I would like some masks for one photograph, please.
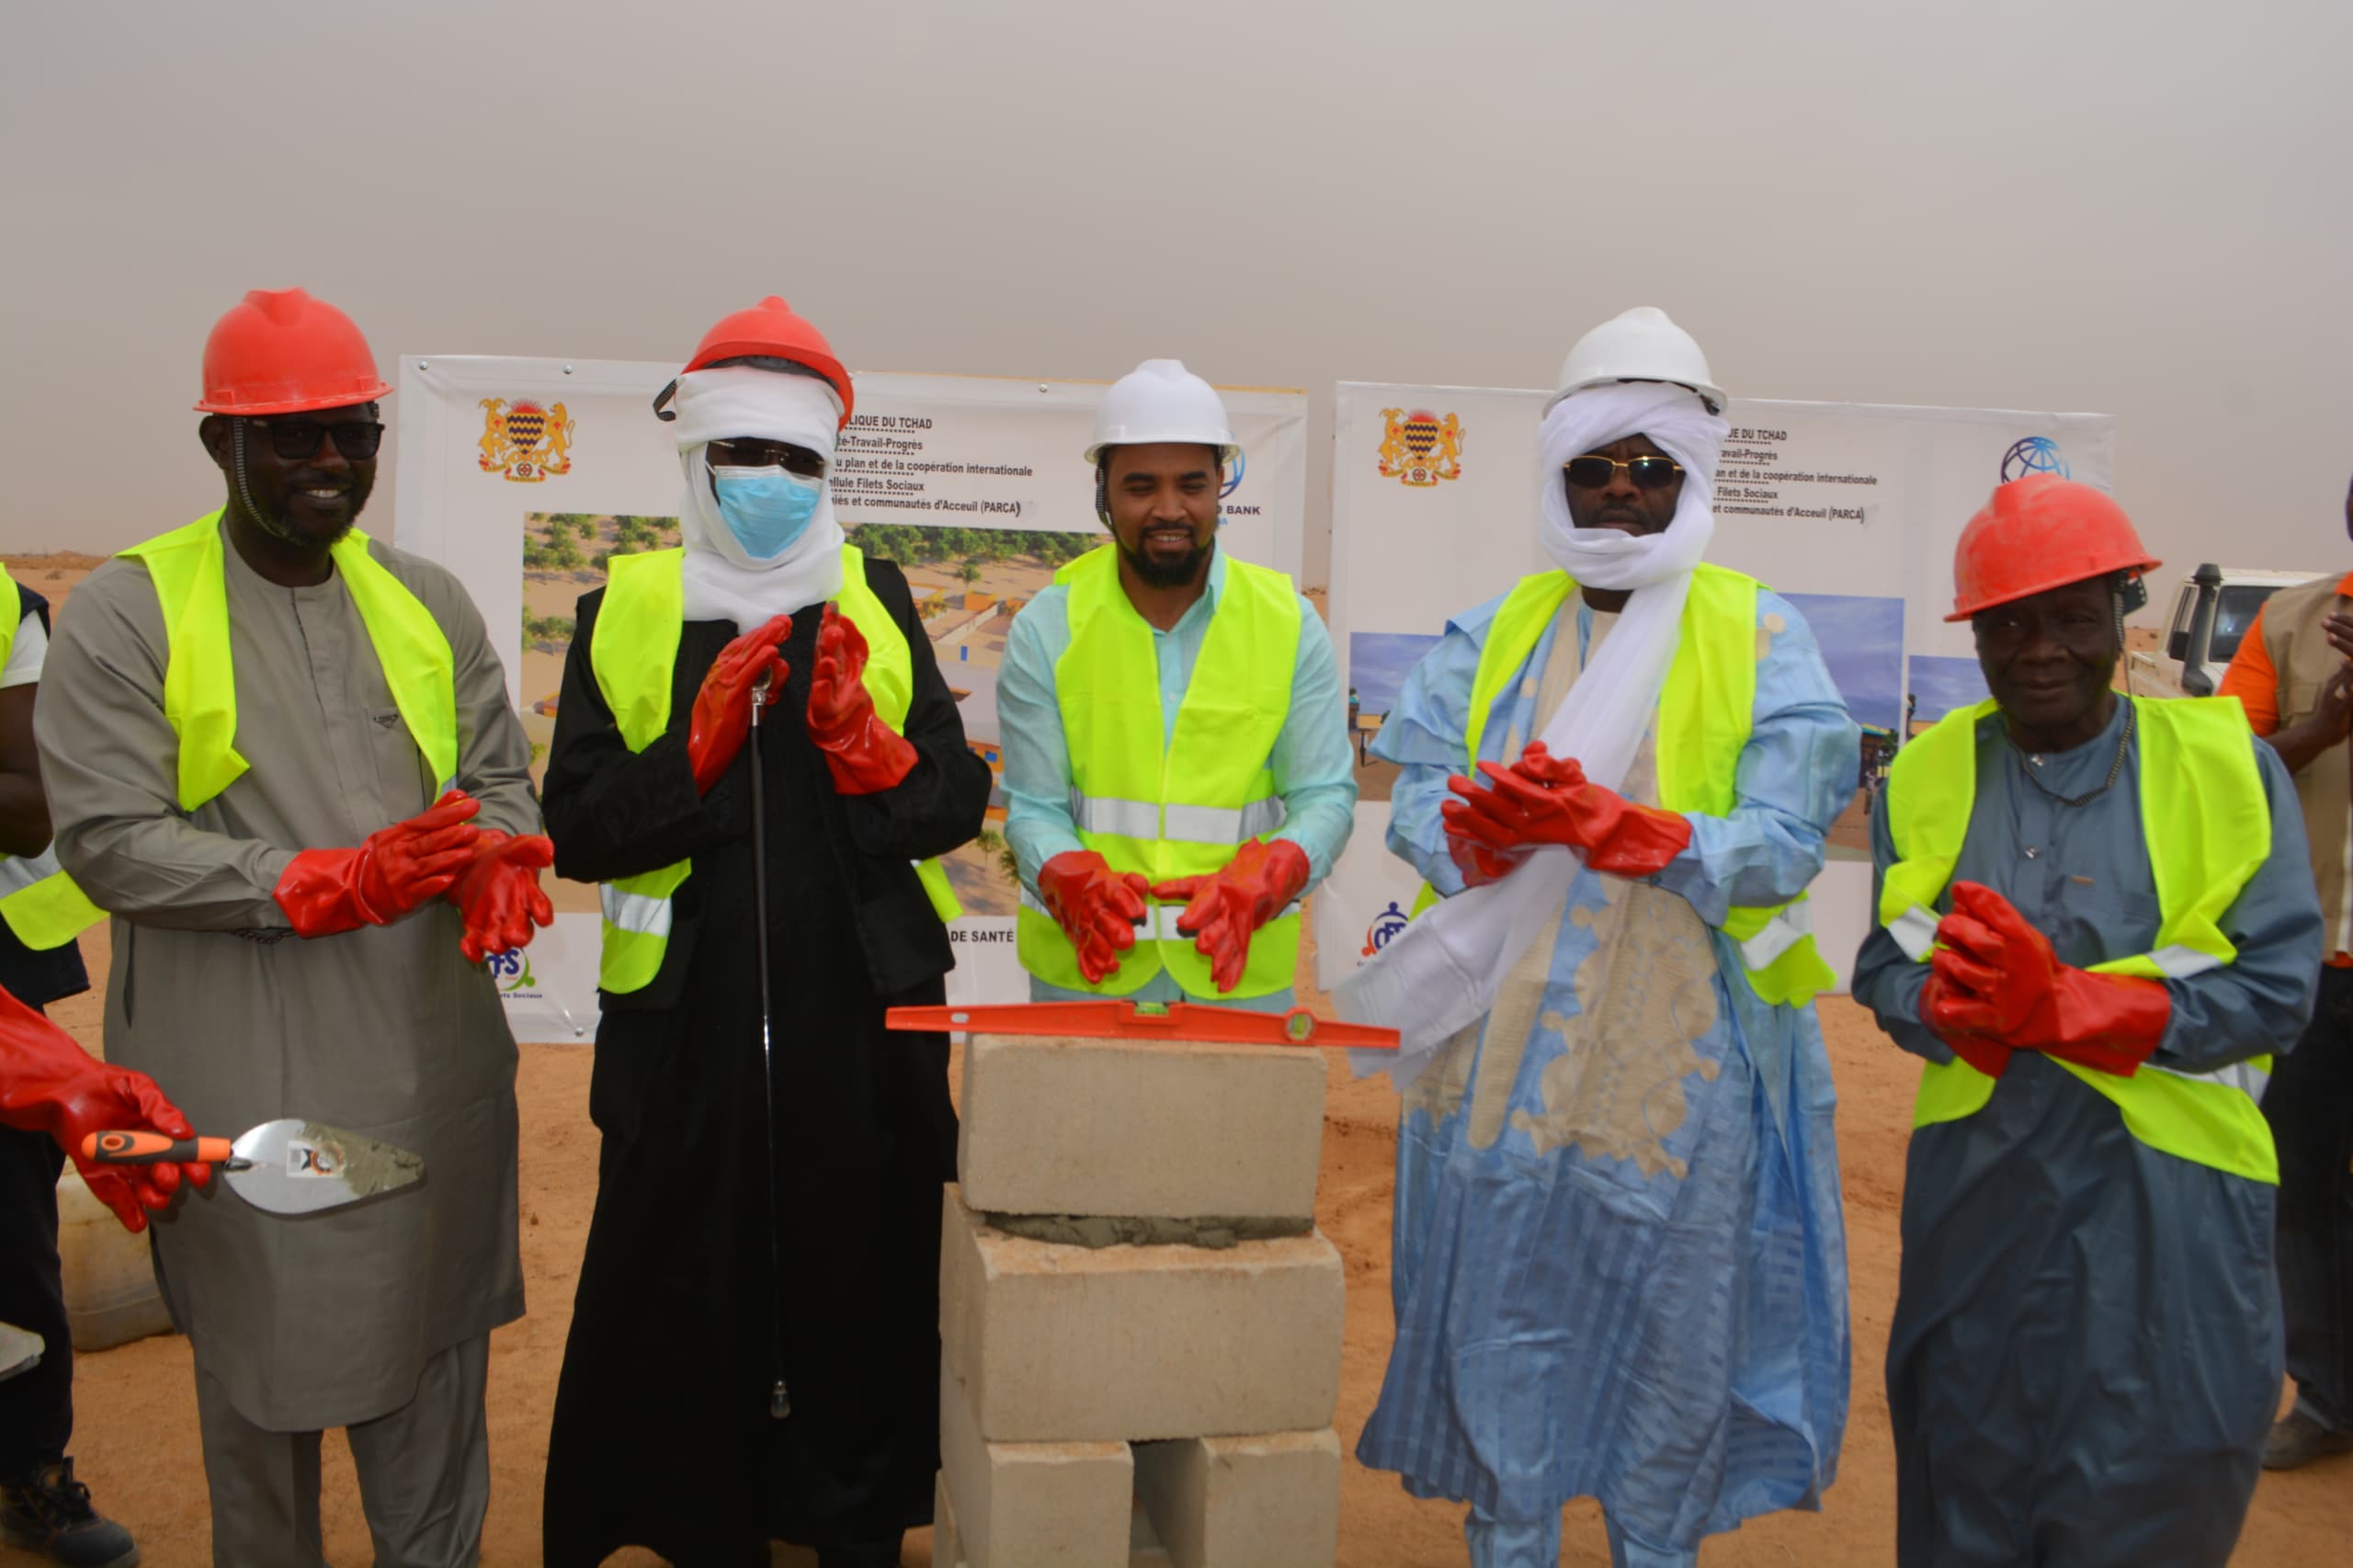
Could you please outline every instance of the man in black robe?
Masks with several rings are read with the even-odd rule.
[[[886,1032],[888,1006],[944,1001],[945,878],[918,866],[978,833],[991,781],[971,749],[901,572],[845,545],[824,487],[836,435],[853,404],[851,382],[817,331],[773,298],[713,327],[677,383],[674,429],[687,477],[682,550],[615,559],[608,585],[582,598],[563,685],[544,801],[559,875],[605,883],[606,948],[590,1113],[602,1133],[598,1192],[556,1401],[544,1499],[544,1562],[591,1568],[624,1543],[649,1546],[682,1567],[766,1563],[771,1538],[813,1545],[824,1568],[892,1568],[904,1529],[928,1522],[937,1452],[937,1286],[942,1187],[954,1166],[945,1036]],[[765,814],[767,932],[756,928],[754,812]],[[764,1064],[759,969],[770,975],[772,1060]],[[750,751],[757,745],[765,793],[754,799]],[[754,729],[749,708],[765,678],[768,696]]]

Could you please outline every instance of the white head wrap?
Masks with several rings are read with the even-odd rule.
[[[1543,729],[1541,737],[1553,756],[1575,758],[1593,783],[1619,789],[1651,724],[1677,642],[1691,574],[1713,534],[1712,484],[1727,422],[1706,412],[1696,394],[1672,384],[1615,383],[1581,391],[1552,406],[1540,428],[1540,536],[1548,554],[1580,585],[1633,592],[1617,624]],[[1399,1028],[1403,1051],[1358,1053],[1358,1071],[1389,1071],[1403,1087],[1450,1037],[1489,1011],[1506,976],[1566,897],[1577,866],[1572,850],[1548,846],[1498,883],[1465,891],[1428,910],[1335,991],[1335,1003],[1343,1018]],[[1560,470],[1568,460],[1639,433],[1681,463],[1687,475],[1676,514],[1665,531],[1647,537],[1571,526]]]
[[[831,385],[819,378],[736,365],[695,371],[678,378],[673,429],[687,485],[679,514],[684,545],[685,619],[730,620],[745,632],[774,618],[834,597],[840,591],[843,532],[834,517],[829,481],[811,521],[790,546],[768,561],[748,556],[719,512],[706,449],[710,441],[757,437],[804,447],[824,456],[830,474],[842,408]]]

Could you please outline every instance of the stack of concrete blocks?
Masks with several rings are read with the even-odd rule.
[[[936,1499],[934,1568],[1315,1568],[1334,1562],[1341,1453],[1334,1428],[1343,1336],[1344,1274],[1336,1249],[1313,1226],[1325,1076],[1320,1051],[1290,1047],[978,1035],[966,1047],[959,1184],[948,1188],[941,1270],[943,1465]],[[1079,1217],[1063,1230],[1189,1236],[1192,1241],[1095,1246],[1036,1238],[1031,1216]],[[1252,1238],[1217,1246],[1222,1223]]]

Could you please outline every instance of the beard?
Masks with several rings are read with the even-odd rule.
[[[251,506],[240,505],[238,509],[261,531],[287,544],[305,550],[329,549],[342,541],[356,526],[356,517],[347,518],[327,536],[303,531],[293,525],[281,509],[273,509],[256,504]]]
[[[1115,538],[1120,551],[1142,582],[1153,588],[1165,589],[1187,586],[1197,579],[1215,545],[1214,538],[1191,551],[1177,562],[1165,562],[1154,560],[1139,548],[1132,548]]]

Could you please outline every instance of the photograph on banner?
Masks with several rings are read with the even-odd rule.
[[[1915,654],[1909,661],[1907,704],[1907,737],[1922,733],[1953,710],[1984,701],[1990,695],[1979,661],[1973,657]]]
[[[1758,577],[1804,615],[1864,741],[1855,791],[1829,830],[1828,864],[1813,892],[1824,953],[1842,970],[1869,926],[1869,812],[1897,747],[1938,714],[1984,695],[1966,625],[1948,625],[1952,553],[1961,530],[1995,483],[2029,472],[2062,472],[2105,486],[2113,472],[2114,419],[2099,415],[1735,399],[1725,409],[1728,430],[1718,468],[1710,562]],[[1526,574],[1552,570],[1535,528],[1540,487],[1561,480],[1538,472],[1537,436],[1548,393],[1539,390],[1341,382],[1335,390],[1331,624],[1352,692],[1352,743],[1360,748],[1358,833],[1318,897],[1319,982],[1329,987],[1403,927],[1416,878],[1384,846],[1392,778],[1370,751],[1404,675],[1452,616],[1495,598]]]
[[[1869,818],[1871,802],[1898,746],[1903,708],[1904,601],[1899,597],[1789,593],[1782,596],[1802,615],[1813,631],[1826,667],[1861,734],[1861,755],[1856,792],[1834,824],[1828,838],[1832,858],[1870,860]],[[1770,636],[1779,631],[1769,617],[1762,630]]]
[[[860,522],[837,500],[837,512],[850,541],[869,555],[901,566],[943,675],[958,705],[968,744],[1002,778],[1002,757],[995,699],[995,679],[1012,619],[1064,563],[1096,546],[1101,535],[1058,530],[970,528],[950,522]],[[522,615],[523,713],[536,787],[542,786],[578,598],[604,584],[610,555],[674,548],[680,542],[676,517],[583,513],[526,513],[520,549],[525,587]],[[1002,789],[993,790],[988,824],[979,837],[944,858],[953,887],[968,915],[1014,915],[1019,887],[1002,830]],[[595,914],[599,892],[594,885],[550,879],[558,910]]]
[[[1353,748],[1359,801],[1388,801],[1398,767],[1371,754],[1370,748],[1414,665],[1441,640],[1438,633],[1355,632],[1349,634],[1347,653],[1347,721]]]
[[[870,555],[901,566],[944,677],[957,703],[968,746],[990,765],[994,780],[984,826],[978,837],[943,858],[953,888],[968,916],[1015,916],[1020,888],[1014,857],[1004,836],[1003,755],[995,689],[1013,618],[1050,584],[1056,571],[1101,542],[1100,533],[1040,528],[967,527],[956,522],[860,520],[862,496],[836,492],[836,510],[851,541]]]
[[[678,449],[650,406],[677,369],[673,363],[402,355],[396,543],[452,570],[483,614],[533,747],[534,778],[542,780],[579,597],[601,585],[611,554],[676,547],[681,474]],[[1049,584],[1056,568],[1102,541],[1086,452],[1103,387],[1087,382],[858,372],[855,415],[842,433],[831,478],[836,516],[852,543],[903,567],[972,748],[999,771],[995,679],[1013,616]],[[1222,548],[1297,575],[1301,567],[1305,496],[1306,397],[1291,390],[1221,388],[1243,457],[1224,476]],[[500,987],[520,1039],[579,1039],[595,1028],[600,924],[595,886],[548,878],[559,918],[524,954],[501,960]],[[948,858],[949,877],[967,913],[949,928],[959,961],[948,985],[955,1002],[1013,1001],[1028,995],[1012,942],[1018,890],[1004,840],[1002,795],[994,798],[980,838]]]

